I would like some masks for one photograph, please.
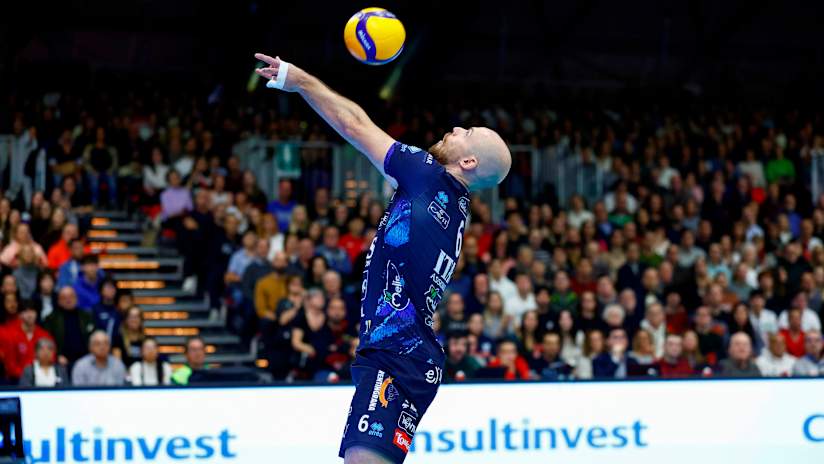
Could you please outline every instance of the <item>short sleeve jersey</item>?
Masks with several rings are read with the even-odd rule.
[[[381,220],[375,237],[368,250],[362,285],[360,340],[359,350],[372,349],[385,351],[427,362],[443,363],[444,353],[433,330],[433,315],[455,270],[461,250],[463,235],[469,220],[470,196],[465,186],[450,174],[428,153],[415,147],[395,142],[389,150],[384,162],[384,172],[397,181],[397,188]]]

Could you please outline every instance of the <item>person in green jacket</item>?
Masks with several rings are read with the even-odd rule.
[[[206,353],[206,345],[202,338],[197,336],[189,338],[186,342],[185,349],[186,364],[180,367],[173,372],[171,379],[174,385],[184,386],[188,385],[190,377],[194,371],[199,370],[206,369],[205,359]]]
[[[794,163],[784,157],[784,149],[776,146],[775,157],[768,162],[766,168],[766,178],[768,183],[778,182],[781,183],[790,183],[794,182],[796,175]]]

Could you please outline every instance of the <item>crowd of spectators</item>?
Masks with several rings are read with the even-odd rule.
[[[714,376],[824,376],[821,327],[824,286],[824,198],[811,198],[810,159],[824,154],[821,116],[753,110],[662,111],[634,109],[586,112],[520,106],[458,109],[454,106],[399,110],[398,104],[382,114],[388,132],[397,139],[426,147],[451,125],[495,127],[509,142],[558,149],[584,167],[602,171],[603,198],[586,195],[532,197],[516,183],[530,178],[529,163],[516,157],[501,217],[493,217],[492,206],[474,197],[462,254],[434,324],[448,357],[445,376],[448,381],[478,378],[541,379]],[[4,377],[28,385],[185,383],[192,371],[204,367],[202,339],[187,343],[187,365],[174,373],[158,356],[156,342],[142,333],[142,311],[103,271],[84,241],[85,219],[92,208],[125,208],[154,220],[158,245],[176,248],[185,259],[186,286],[206,296],[213,308],[226,308],[228,327],[248,343],[257,343],[275,380],[347,380],[357,341],[361,280],[367,251],[385,206],[371,191],[346,200],[331,197],[328,152],[304,150],[301,179],[281,179],[270,199],[258,185],[254,170],[241,170],[243,160],[231,151],[234,143],[249,137],[277,140],[335,140],[315,117],[251,106],[178,101],[164,96],[82,99],[49,95],[40,102],[19,103],[3,132],[12,132],[17,154],[5,165],[4,197],[0,202]]]

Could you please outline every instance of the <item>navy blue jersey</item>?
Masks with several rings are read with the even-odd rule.
[[[453,274],[461,251],[463,235],[469,220],[469,194],[465,186],[452,176],[428,153],[418,148],[395,142],[389,150],[384,163],[385,173],[397,181],[398,186],[381,220],[375,237],[368,251],[362,286],[360,341],[359,352],[368,349],[385,351],[441,366],[445,356],[432,328],[434,313]]]

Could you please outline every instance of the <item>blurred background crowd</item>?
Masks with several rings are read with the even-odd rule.
[[[373,112],[373,117],[396,139],[426,148],[454,125],[494,127],[511,144],[531,146],[539,153],[559,153],[586,178],[581,191],[559,198],[552,182],[534,189],[530,161],[516,156],[511,176],[496,193],[496,209],[484,198],[475,196],[461,256],[434,325],[447,353],[446,381],[485,378],[558,380],[706,376],[823,376],[821,321],[824,278],[824,196],[814,198],[812,160],[824,153],[824,123],[820,112],[732,106],[708,108],[630,105],[586,109],[529,102],[485,106],[462,103],[418,105],[396,99]],[[29,385],[186,384],[191,373],[211,368],[205,342],[197,336],[185,341],[185,363],[168,363],[143,328],[142,307],[102,269],[87,234],[94,211],[119,210],[141,220],[144,245],[168,249],[184,257],[184,288],[206,297],[213,311],[225,314],[226,328],[256,350],[259,366],[275,380],[345,382],[357,343],[360,282],[367,249],[383,212],[384,197],[375,191],[333,198],[331,151],[301,148],[299,177],[278,179],[275,187],[259,185],[256,170],[233,147],[250,138],[273,141],[336,141],[336,137],[305,108],[278,105],[264,98],[251,101],[154,92],[99,93],[94,95],[56,93],[9,100],[10,111],[0,114],[0,133],[8,134],[14,155],[0,159],[0,227],[2,279],[0,365],[6,383]]]

